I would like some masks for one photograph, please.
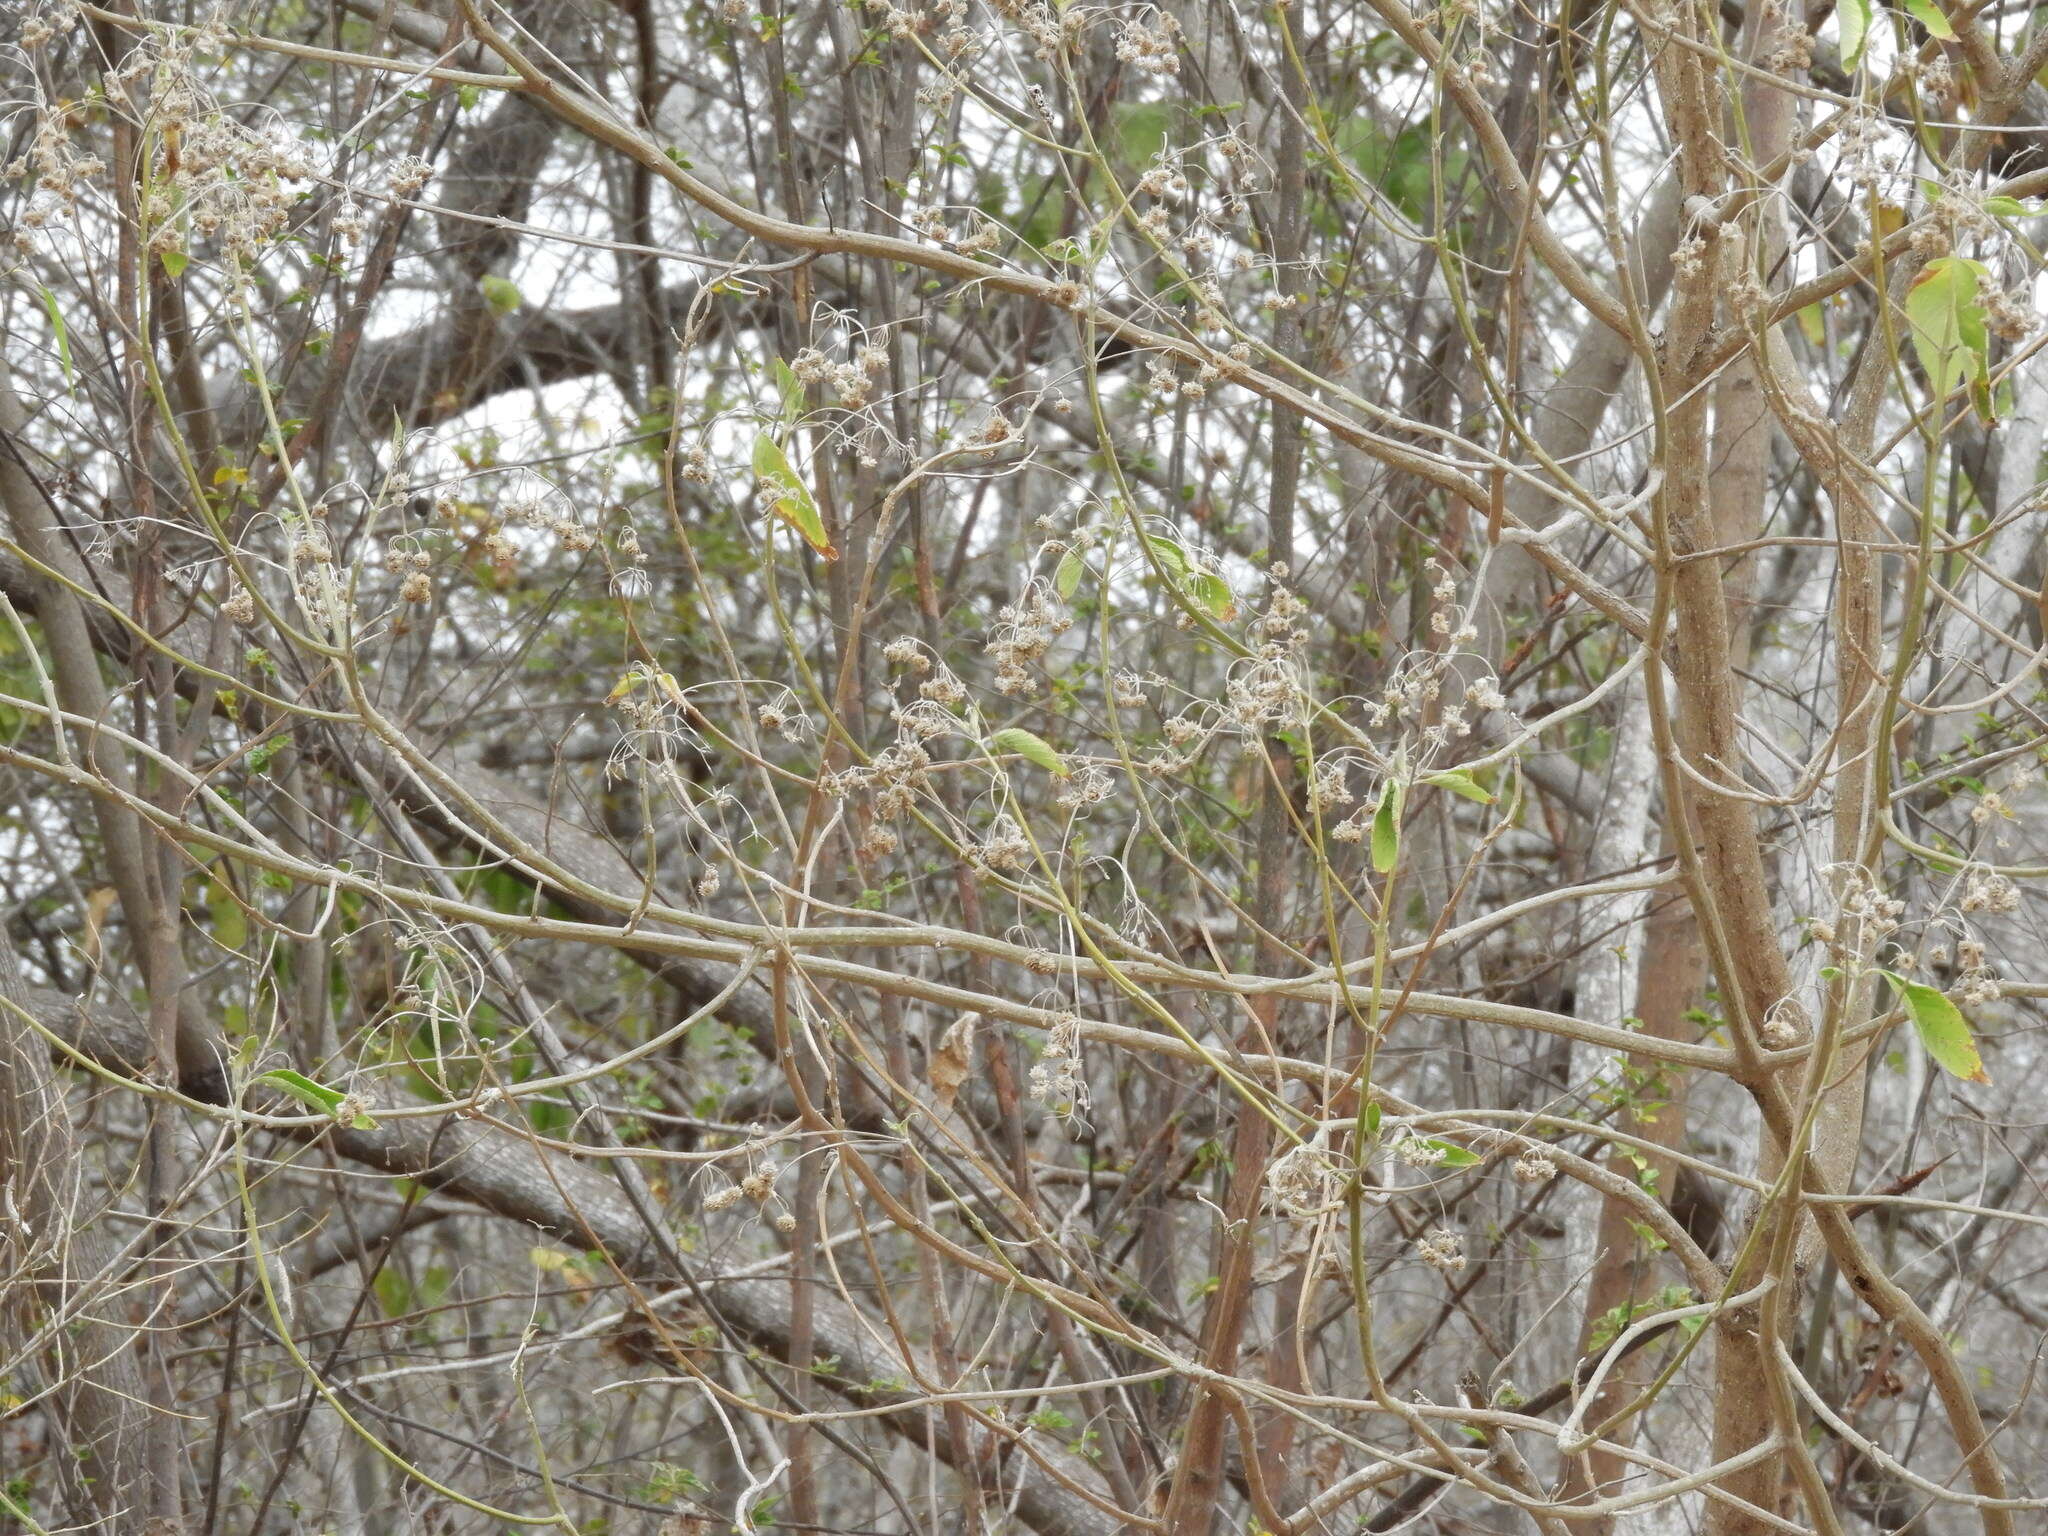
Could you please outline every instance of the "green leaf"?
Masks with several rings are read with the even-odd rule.
[[[345,1096],[338,1091],[328,1088],[291,1069],[275,1069],[264,1073],[257,1079],[291,1095],[307,1105],[324,1113],[332,1113]]]
[[[1865,46],[1871,14],[1870,0],[1840,0],[1837,9],[1840,26],[1840,57],[1844,70],[1854,68]]]
[[[1367,1106],[1365,1117],[1366,1132],[1369,1137],[1377,1137],[1382,1119],[1382,1107],[1376,1100]]]
[[[53,328],[67,391],[72,390],[74,374],[72,356],[68,338],[68,331],[55,295],[46,284],[39,289]]]
[[[160,261],[167,274],[174,280],[181,276],[189,263],[189,254],[181,249],[167,248],[160,253]]]
[[[1483,804],[1493,804],[1497,797],[1481,785],[1467,769],[1453,769],[1430,774],[1424,781],[1433,786],[1444,789],[1465,799]]]
[[[1190,596],[1220,622],[1228,622],[1236,617],[1237,607],[1231,590],[1222,577],[1211,571],[1203,570],[1194,573],[1186,582]]]
[[[757,437],[753,453],[753,466],[758,477],[778,495],[773,505],[775,513],[797,530],[825,560],[836,560],[839,554],[827,535],[815,503],[807,487],[797,474],[780,445],[772,435],[764,432]]]
[[[1400,846],[1400,817],[1403,794],[1398,781],[1389,780],[1384,787],[1373,819],[1371,843],[1371,856],[1374,870],[1383,875],[1391,872],[1398,862]]]
[[[214,941],[227,950],[239,952],[247,942],[249,929],[245,913],[224,884],[216,879],[207,883],[207,899]]]
[[[1438,151],[1435,133],[1428,123],[1412,124],[1397,136],[1391,136],[1358,113],[1334,130],[1332,145],[1358,168],[1364,178],[1389,197],[1409,218],[1420,220],[1427,216],[1434,197],[1433,162]],[[1445,156],[1446,182],[1457,180],[1456,158]]]
[[[488,305],[495,312],[502,315],[511,313],[519,309],[523,301],[519,288],[509,280],[495,274],[486,274],[480,280],[479,286]]]
[[[1135,166],[1148,164],[1165,148],[1173,119],[1173,107],[1164,102],[1120,104],[1115,110],[1116,140],[1125,160]]]
[[[257,1081],[274,1087],[321,1113],[334,1116],[347,1097],[340,1091],[318,1083],[291,1069],[275,1069],[259,1075]],[[351,1117],[351,1127],[357,1129],[374,1129],[377,1123],[369,1114],[358,1112]]]
[[[792,426],[801,415],[805,404],[805,390],[787,363],[779,357],[773,360],[772,370],[777,386],[781,403],[781,420],[785,428]]]
[[[1162,537],[1148,536],[1146,542],[1163,569],[1175,578],[1185,578],[1190,571],[1184,550],[1176,541]]]
[[[1954,29],[1946,17],[1928,0],[1903,0],[1904,9],[1923,25],[1932,38],[1944,40],[1954,40],[1956,36]]]
[[[1191,563],[1186,550],[1173,539],[1147,534],[1146,543],[1159,566],[1171,580],[1181,583],[1187,598],[1222,623],[1236,617],[1237,606],[1230,588],[1220,575]]]
[[[1951,256],[1930,261],[1907,294],[1906,311],[1935,405],[1940,406],[1966,381],[1972,385],[1981,412],[1988,409],[1988,336],[1983,305],[1978,300],[1979,286],[1987,271],[1980,262]]]
[[[1082,561],[1074,552],[1068,551],[1060,558],[1054,576],[1055,589],[1063,602],[1070,601],[1085,569]]]
[[[1041,738],[1028,730],[1013,727],[997,731],[988,740],[993,754],[1015,754],[1059,777],[1067,777],[1070,771],[1055,750]]]
[[[400,1316],[412,1308],[412,1287],[401,1269],[396,1266],[387,1265],[379,1268],[373,1281],[373,1289],[386,1316],[391,1317]]]
[[[2008,218],[2028,217],[2031,212],[2021,200],[2008,196],[1992,196],[1984,199],[1982,205],[1985,211],[1996,217]]]
[[[1928,1053],[1950,1074],[1965,1081],[1989,1084],[1970,1026],[1958,1008],[1937,988],[1905,979],[1889,970],[1880,972],[1900,996]]]
[[[1436,1166],[1447,1169],[1468,1167],[1479,1164],[1482,1160],[1479,1155],[1449,1142],[1425,1137],[1424,1144],[1443,1153],[1442,1161]]]

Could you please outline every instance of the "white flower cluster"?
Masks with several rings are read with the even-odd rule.
[[[775,1183],[780,1171],[777,1165],[771,1162],[760,1165],[735,1183],[723,1186],[706,1197],[702,1206],[707,1213],[718,1214],[732,1209],[747,1200],[763,1208],[776,1197]],[[796,1225],[795,1215],[786,1209],[777,1213],[773,1221],[778,1230],[784,1233],[792,1232]]]
[[[1796,998],[1788,997],[1780,999],[1767,1010],[1760,1032],[1762,1043],[1770,1050],[1790,1050],[1806,1042],[1811,1033],[1811,1017],[1805,1006]]]
[[[1148,19],[1134,18],[1124,21],[1119,29],[1115,49],[1118,60],[1142,72],[1165,78],[1179,73],[1178,46],[1179,26],[1169,14],[1159,10]]]
[[[887,348],[867,341],[858,347],[849,361],[834,364],[817,348],[803,348],[789,363],[790,371],[801,384],[823,386],[830,389],[841,407],[848,410],[858,410],[870,403],[877,382],[887,370],[889,359]],[[938,237],[948,241],[952,238],[948,232]],[[935,210],[921,210],[919,218]]]
[[[1298,664],[1291,658],[1261,654],[1233,673],[1226,686],[1224,712],[1231,725],[1250,738],[1269,726],[1285,729],[1300,724],[1308,704]]]
[[[1961,910],[1967,913],[1987,912],[2008,913],[2018,909],[2021,899],[2019,889],[2006,876],[1981,868],[1973,868],[1966,874],[1964,891],[1960,901]]]
[[[998,818],[978,846],[969,850],[971,858],[989,870],[1006,873],[1020,871],[1028,865],[1032,856],[1032,846],[1013,819],[1005,815]]]
[[[1030,666],[1044,656],[1056,638],[1071,628],[1073,621],[1047,583],[1034,578],[1017,605],[1006,605],[999,610],[997,628],[983,650],[995,665],[995,688],[1004,695],[1030,697],[1040,688]]]
[[[1444,1227],[1431,1230],[1416,1242],[1417,1255],[1427,1264],[1447,1274],[1462,1271],[1467,1263],[1461,1235]]]
[[[266,245],[284,233],[300,194],[291,184],[311,180],[315,168],[304,146],[280,127],[254,128],[214,104],[190,67],[190,53],[168,47],[153,60],[140,48],[137,59],[119,73],[125,84],[151,74],[150,113],[157,138],[165,147],[164,159],[144,213],[153,250],[185,251],[193,238],[213,243],[230,266],[248,266]]]
[[[1326,758],[1318,763],[1311,777],[1307,794],[1308,805],[1313,812],[1326,812],[1350,804],[1355,798],[1346,781],[1346,762],[1340,758]]]
[[[1029,1096],[1060,1115],[1069,1116],[1087,1108],[1089,1097],[1080,1050],[1080,1020],[1071,1012],[1063,1012],[1053,1017],[1041,1056],[1029,1073]]]
[[[1877,943],[1897,930],[1906,905],[1902,900],[1886,897],[1863,870],[1851,866],[1846,875],[1837,917],[1848,933],[1843,933],[1834,922],[1814,921],[1809,930],[1818,942],[1834,944],[1839,936],[1853,949],[1858,932],[1874,952]]]
[[[1342,1197],[1346,1176],[1324,1147],[1321,1131],[1311,1142],[1293,1147],[1270,1164],[1267,1175],[1267,1188],[1273,1207],[1287,1217],[1299,1219],[1320,1215],[1335,1207]]]
[[[1410,1135],[1393,1143],[1394,1152],[1404,1164],[1412,1167],[1425,1168],[1437,1166],[1443,1163],[1449,1155],[1447,1148],[1422,1137]]]

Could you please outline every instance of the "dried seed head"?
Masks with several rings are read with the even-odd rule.
[[[1448,1229],[1437,1228],[1418,1240],[1416,1245],[1418,1256],[1426,1263],[1446,1273],[1456,1273],[1466,1267],[1462,1236]]]

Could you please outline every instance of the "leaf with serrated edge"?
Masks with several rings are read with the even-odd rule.
[[[1185,553],[1175,541],[1161,537],[1149,536],[1147,541],[1154,555],[1165,570],[1175,577],[1183,577],[1188,569]]]

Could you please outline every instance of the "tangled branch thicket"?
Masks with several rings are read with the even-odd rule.
[[[863,0],[25,3],[6,9],[0,337],[0,1529],[137,1533],[1241,1532],[2016,1533],[2043,1529],[2044,1151],[2043,454],[2048,30],[2027,5],[1919,0],[1441,0]]]

